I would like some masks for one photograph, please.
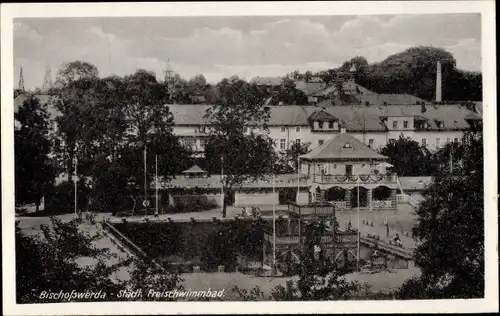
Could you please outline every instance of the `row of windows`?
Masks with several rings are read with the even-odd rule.
[[[328,123],[328,129],[333,129],[337,130],[338,128],[338,122],[334,122],[330,121],[326,123]],[[325,125],[324,126],[324,122],[320,121],[318,121],[318,125],[319,129],[323,129]]]
[[[403,121],[403,128],[406,128],[404,129],[408,128],[409,124],[409,121],[405,121],[407,120]],[[397,129],[398,127],[398,121],[393,121],[393,124],[392,125],[393,129]]]
[[[438,147],[441,146],[441,140],[440,138],[436,138],[435,144],[437,148]],[[427,140],[426,138],[422,138],[421,144],[423,145],[421,146],[427,146]],[[446,138],[446,140],[445,144],[450,143],[451,143],[451,138]],[[390,137],[389,142],[396,142],[396,140],[395,138],[391,138]],[[454,138],[454,142],[459,142],[459,138]]]
[[[298,126],[296,126],[295,129],[296,132],[301,132],[303,130],[307,130],[307,126],[302,126],[304,127]],[[284,126],[281,127],[281,132],[285,132],[286,131],[286,127]]]

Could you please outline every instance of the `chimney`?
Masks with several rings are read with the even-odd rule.
[[[441,68],[441,64],[438,60],[437,64],[436,83],[436,100],[434,100],[438,103],[442,101],[442,79]]]

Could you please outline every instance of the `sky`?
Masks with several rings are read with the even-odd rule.
[[[23,68],[25,89],[32,89],[42,86],[46,70],[50,67],[53,81],[62,63],[78,60],[90,62],[98,67],[101,78],[113,74],[122,76],[143,69],[155,72],[159,80],[164,78],[164,71],[168,68],[187,79],[202,73],[209,82],[214,83],[225,77],[237,75],[248,80],[256,76],[281,76],[296,69],[300,71],[316,71],[336,67],[354,56],[364,56],[370,63],[382,61],[388,56],[414,46],[424,45],[442,48],[453,54],[460,69],[475,71],[481,71],[481,19],[479,14],[427,14],[423,15],[302,16],[176,17],[80,18],[26,18],[14,20],[14,52],[15,86],[19,80],[19,69]]]

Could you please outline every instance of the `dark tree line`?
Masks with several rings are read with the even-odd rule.
[[[482,101],[482,77],[481,73],[465,71],[456,68],[456,61],[452,54],[440,48],[426,47],[414,47],[390,56],[378,63],[369,64],[365,57],[358,56],[347,61],[337,69],[333,69],[322,71],[317,74],[327,83],[333,82],[339,73],[348,73],[352,66],[355,66],[354,80],[362,86],[377,93],[400,94],[410,94],[429,101],[435,100],[437,62],[440,61],[442,66],[442,100],[447,101]]]

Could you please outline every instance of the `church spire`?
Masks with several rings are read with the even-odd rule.
[[[18,89],[22,91],[23,92],[25,92],[24,81],[23,73],[23,69],[21,66],[20,70],[20,74],[18,86]]]

